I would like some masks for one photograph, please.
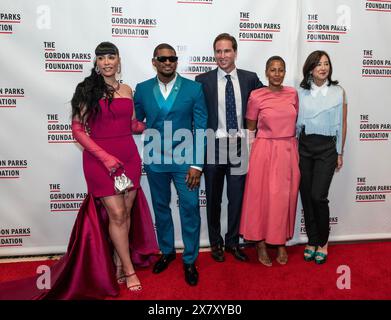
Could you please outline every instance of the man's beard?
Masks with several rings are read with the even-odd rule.
[[[175,70],[169,73],[164,72],[160,72],[160,75],[165,78],[170,78],[174,75],[176,71]]]

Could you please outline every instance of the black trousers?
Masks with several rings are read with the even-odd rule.
[[[300,137],[299,141],[300,169],[301,173],[300,192],[304,215],[306,232],[308,237],[308,245],[313,246],[323,246],[328,242],[329,234],[329,221],[330,215],[329,211],[328,198],[329,189],[335,170],[338,156],[336,150],[335,137],[319,135],[307,135],[303,132]]]
[[[242,161],[249,161],[246,155],[247,150],[242,151],[245,140],[237,139],[235,154],[242,160],[238,163],[230,159],[228,148],[232,147],[226,138],[224,141],[221,139],[216,139],[215,146],[215,163],[213,164],[207,162],[204,166],[205,184],[207,204],[207,219],[209,240],[211,246],[218,245],[224,245],[230,247],[238,245],[239,241],[239,228],[245,180],[247,169],[247,162],[245,165],[245,170],[234,170],[243,166]],[[225,235],[225,240],[221,235],[221,206],[224,183],[225,178],[227,183],[228,212],[227,213],[228,218],[227,231]]]

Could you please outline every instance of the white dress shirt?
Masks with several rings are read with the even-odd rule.
[[[171,92],[177,79],[177,73],[176,73],[174,78],[169,82],[166,84],[161,81],[157,76],[157,78],[160,90],[164,98],[164,99],[168,99],[167,98]]]
[[[225,77],[228,73],[227,73],[218,67],[217,75],[218,93],[218,125],[216,133],[216,138],[222,138],[229,137],[227,130],[226,123],[226,112],[225,95],[225,91],[227,80]],[[243,128],[242,113],[242,103],[240,86],[237,74],[237,70],[236,68],[229,73],[230,74],[233,85],[235,97],[236,112],[237,118],[238,127],[239,129],[235,137],[243,137],[245,136]]]
[[[329,82],[327,79],[324,84],[320,86],[318,86],[313,82],[311,82],[311,87],[310,91],[311,95],[315,98],[320,92],[324,98],[327,94],[329,86],[328,87]]]

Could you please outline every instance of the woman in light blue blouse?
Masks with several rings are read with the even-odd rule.
[[[342,87],[338,85],[338,81],[332,81],[332,66],[329,56],[326,52],[318,50],[311,53],[307,58],[303,67],[303,79],[298,92],[300,105],[297,126],[299,138],[300,169],[301,173],[300,192],[304,213],[306,231],[308,238],[308,243],[304,251],[304,260],[309,261],[315,260],[318,265],[327,261],[329,230],[329,215],[328,194],[334,171],[340,169],[343,164],[343,151],[347,127],[347,103],[345,93]]]

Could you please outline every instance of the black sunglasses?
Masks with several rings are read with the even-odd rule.
[[[162,63],[166,62],[168,59],[170,63],[171,61],[172,63],[177,61],[178,59],[178,57],[176,56],[159,56],[155,57],[156,60]]]

